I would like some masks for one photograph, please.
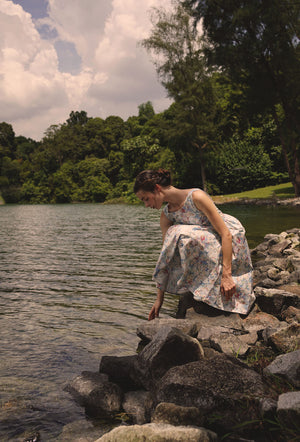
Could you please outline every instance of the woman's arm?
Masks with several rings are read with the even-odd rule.
[[[162,232],[163,241],[164,243],[165,236],[168,229],[172,224],[172,223],[166,216],[163,212],[161,212],[160,223],[161,230]]]
[[[148,318],[149,321],[159,316],[159,312],[164,300],[164,291],[158,288],[157,291],[157,298],[154,304],[153,305]],[[160,225],[162,233],[163,241],[164,243],[165,236],[168,229],[172,224],[172,223],[166,216],[162,211],[160,221]]]
[[[193,193],[193,199],[194,203],[198,209],[202,211],[207,217],[216,231],[218,232],[221,237],[222,245],[223,264],[223,268],[221,284],[221,292],[225,295],[226,299],[230,299],[236,290],[234,281],[233,281],[231,272],[232,268],[232,236],[230,232],[222,218],[219,213],[214,203],[205,192],[200,190]]]

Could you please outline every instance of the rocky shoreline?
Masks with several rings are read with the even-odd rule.
[[[98,372],[84,372],[68,383],[66,389],[85,410],[88,416],[116,422],[109,427],[96,427],[90,422],[83,422],[66,426],[57,440],[74,442],[179,441],[278,441],[299,440],[300,426],[300,229],[296,228],[277,235],[266,235],[263,242],[252,251],[256,300],[254,307],[247,316],[213,311],[192,300],[189,295],[182,296],[176,318],[158,319],[140,324],[136,330],[141,341],[138,353],[128,356],[102,356]]]

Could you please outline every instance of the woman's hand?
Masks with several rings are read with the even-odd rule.
[[[221,281],[221,292],[227,301],[229,301],[236,292],[236,286],[233,280],[231,275],[223,273]]]
[[[154,319],[159,316],[159,312],[161,307],[163,303],[164,297],[164,291],[158,288],[157,291],[157,298],[149,314],[148,319],[149,321]]]
[[[159,312],[162,305],[162,302],[160,300],[156,300],[152,307],[151,311],[150,311],[148,319],[149,321],[155,319],[157,317],[159,317]]]

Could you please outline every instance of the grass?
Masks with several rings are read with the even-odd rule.
[[[241,199],[241,198],[258,199],[262,199],[279,198],[281,199],[292,198],[295,196],[293,187],[291,183],[281,183],[281,184],[270,186],[265,187],[243,192],[239,193],[225,195],[215,196],[213,198],[214,201],[219,202],[223,202]]]

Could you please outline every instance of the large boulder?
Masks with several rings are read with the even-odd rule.
[[[123,393],[120,387],[113,383],[109,382],[107,375],[85,371],[74,379],[65,387],[65,391],[68,391],[81,406],[85,407],[87,413],[93,416],[110,417],[119,411],[122,403]]]
[[[197,336],[198,328],[196,321],[186,319],[164,318],[156,318],[151,321],[144,322],[138,325],[136,333],[139,338],[145,342],[150,342],[158,332],[161,328],[165,328],[167,326],[174,327],[180,330],[184,333],[190,336],[195,337]]]
[[[95,442],[136,442],[140,441],[155,442],[217,442],[218,438],[215,433],[204,428],[180,426],[174,426],[166,424],[160,424],[150,423],[142,426],[136,425],[126,427],[124,426],[116,428],[103,436]]]
[[[173,327],[166,326],[166,327],[161,328],[149,344],[140,352],[136,361],[136,372],[140,381],[146,389],[151,389],[171,367],[185,364],[192,361],[196,361],[202,358],[204,355],[203,349],[197,339],[190,337],[179,330]]]
[[[264,375],[271,375],[278,376],[284,379],[295,387],[300,387],[300,350],[292,352],[278,356],[273,362],[264,369]]]
[[[212,428],[211,417],[216,416],[213,425],[214,431],[230,431],[234,427],[246,421],[254,421],[260,418],[260,402],[268,397],[272,400],[274,393],[264,382],[262,376],[234,358],[223,355],[219,355],[209,358],[171,368],[163,377],[158,385],[156,394],[158,402],[168,402],[187,407],[197,407],[206,418],[205,427]]]
[[[127,356],[102,356],[99,368],[99,372],[108,375],[110,381],[117,384],[121,387],[123,391],[127,392],[128,391],[139,390],[142,386],[135,374],[135,366],[137,355],[131,355]]]

